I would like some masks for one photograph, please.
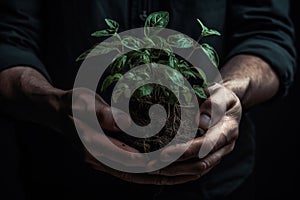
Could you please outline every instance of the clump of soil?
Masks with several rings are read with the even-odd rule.
[[[150,122],[150,117],[148,112],[151,106],[155,104],[159,104],[163,106],[167,113],[167,117],[166,121],[162,120],[160,116],[152,115],[152,120],[154,120],[154,125],[156,125],[163,128],[156,134],[152,136],[148,137],[146,134],[150,132],[145,127],[144,132],[139,133],[141,138],[135,137],[125,133],[108,133],[113,137],[122,141],[128,145],[135,148],[141,152],[146,153],[158,150],[170,143],[174,138],[177,135],[175,142],[177,143],[186,142],[188,138],[194,137],[197,127],[195,131],[196,124],[195,119],[196,114],[194,105],[185,109],[189,112],[182,113],[180,105],[177,103],[171,106],[165,99],[161,98],[157,100],[154,97],[148,96],[141,99],[130,98],[130,114],[132,119],[137,125],[142,127],[148,125]],[[178,133],[179,126],[182,126],[182,131]],[[199,132],[196,137],[200,136]],[[181,120],[183,118],[186,120]]]

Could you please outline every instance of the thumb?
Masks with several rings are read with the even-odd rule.
[[[211,120],[211,119],[210,115],[204,112],[198,112],[198,114],[197,114],[195,119],[196,121],[197,124],[198,122],[198,127],[206,131],[210,126]]]

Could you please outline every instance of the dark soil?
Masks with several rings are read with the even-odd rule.
[[[171,106],[166,103],[162,104],[160,101],[160,103],[166,110],[168,112],[166,121],[164,127],[163,124],[164,122],[154,115],[152,118],[157,126],[163,127],[158,133],[151,137],[147,137],[146,132],[148,133],[150,131],[143,129],[146,131],[144,133],[140,133],[140,138],[134,137],[125,133],[123,134],[116,134],[110,135],[130,146],[135,148],[143,153],[147,152],[151,152],[160,149],[168,144],[174,138],[176,134],[179,134],[175,141],[179,143],[186,141],[187,138],[192,137],[189,135],[195,133],[195,117],[196,115],[194,107],[190,107],[188,111],[192,111],[186,114],[185,121],[181,120],[181,116],[185,114],[180,112],[180,106],[177,104]],[[151,103],[148,98],[143,102],[131,99],[130,104],[131,118],[137,125],[142,126],[147,126],[150,122],[150,118],[148,114],[149,109],[155,102]],[[181,122],[184,129],[183,133],[177,133]]]

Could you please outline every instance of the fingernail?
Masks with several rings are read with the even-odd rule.
[[[200,115],[199,124],[205,127],[202,128],[204,129],[208,129],[209,125],[210,127],[211,117],[208,115],[203,113],[203,114]]]

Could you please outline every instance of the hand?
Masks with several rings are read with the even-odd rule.
[[[71,119],[75,121],[81,130],[79,130],[83,136],[82,138],[88,146],[97,147],[90,150],[94,153],[92,156],[88,150],[84,149],[84,160],[93,168],[110,174],[123,180],[141,184],[153,184],[166,185],[173,184],[173,182],[183,182],[190,179],[190,175],[186,176],[170,178],[163,178],[160,176],[152,175],[145,173],[128,173],[116,170],[98,161],[94,156],[104,157],[127,167],[139,167],[146,168],[146,162],[140,154],[129,154],[120,151],[110,152],[114,149],[109,148],[105,141],[105,136],[97,132],[85,123],[78,119],[71,117]],[[70,98],[71,96],[75,97],[73,107],[73,111],[83,113],[88,113],[92,112],[91,101],[95,96],[93,92],[87,89],[82,88],[78,88],[70,91],[65,95],[64,100],[66,105],[70,105]],[[96,94],[96,107],[98,119],[102,127],[108,130],[117,132],[120,131],[115,124],[112,116],[110,107]],[[118,147],[128,152],[138,153],[138,151],[115,139],[110,137],[108,137],[112,143],[113,143]],[[119,110],[120,114],[117,116],[122,119],[116,119],[124,122],[129,123],[127,116]],[[108,156],[105,152],[109,152]]]
[[[124,173],[112,169],[97,161],[81,143],[78,137],[74,124],[75,121],[88,144],[96,146],[104,152],[92,152],[97,154],[96,156],[106,157],[125,166],[134,167],[145,167],[146,163],[138,154],[133,154],[138,151],[113,138],[109,138],[116,146],[127,151],[132,153],[126,153],[119,151],[114,152],[115,157],[110,157],[105,154],[105,150],[110,151],[106,148],[109,147],[103,138],[107,136],[97,132],[85,122],[81,119],[77,119],[72,116],[72,111],[78,112],[84,116],[88,116],[94,114],[91,105],[93,99],[95,103],[96,113],[101,126],[107,130],[119,133],[120,129],[116,126],[112,116],[111,109],[100,97],[90,90],[82,88],[77,88],[72,90],[66,91],[55,88],[37,71],[29,67],[20,66],[4,70],[0,74],[0,107],[10,115],[24,121],[28,121],[47,126],[60,132],[69,138],[76,144],[79,150],[83,152],[85,161],[90,164],[94,168],[111,174],[125,180],[139,182],[141,179],[135,178],[135,174]],[[120,111],[117,120],[121,120],[122,127],[126,127],[126,124],[130,125],[129,117]],[[74,109],[72,110],[72,97],[74,97]],[[121,159],[113,159],[115,158],[123,158]]]
[[[224,156],[233,150],[238,134],[238,129],[241,116],[241,105],[237,96],[230,90],[220,85],[216,84],[210,87],[210,97],[201,104],[199,116],[199,127],[207,130],[206,134],[187,143],[174,145],[167,148],[161,152],[160,160],[163,162],[167,162],[172,156],[179,152],[184,152],[182,156],[177,161],[162,169],[151,173],[151,174],[160,175],[162,179],[166,179],[167,176],[170,181],[173,180],[172,184],[176,184],[190,181],[198,179],[208,172],[219,163]],[[212,105],[215,110],[214,110],[217,115],[210,119]],[[152,161],[147,165],[150,168],[157,163]],[[223,115],[221,111],[223,106],[226,106],[226,111]],[[178,177],[175,181],[174,177]]]

